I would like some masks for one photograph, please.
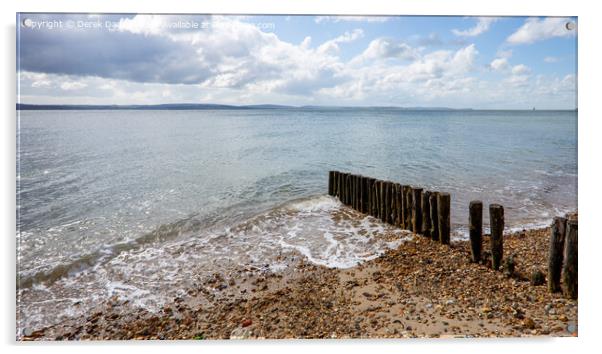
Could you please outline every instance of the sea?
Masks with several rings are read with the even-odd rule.
[[[577,111],[553,111],[414,110],[394,108],[305,108],[186,110],[17,110],[17,330],[41,328],[85,313],[106,299],[117,297],[154,311],[197,281],[217,272],[248,266],[282,273],[297,259],[329,267],[347,268],[376,257],[412,237],[406,232],[351,210],[327,194],[328,170],[354,173],[451,194],[452,241],[467,238],[468,207],[470,200],[483,200],[485,232],[488,226],[487,206],[492,203],[504,205],[506,231],[548,226],[554,216],[577,210]],[[381,237],[384,233],[397,236],[394,240]]]

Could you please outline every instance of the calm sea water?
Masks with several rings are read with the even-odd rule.
[[[88,310],[92,305],[113,295],[125,297],[142,306],[157,307],[191,282],[217,270],[247,264],[279,270],[287,267],[284,254],[300,254],[313,262],[334,267],[349,267],[398,245],[378,238],[383,231],[399,233],[399,241],[408,235],[359,214],[337,219],[332,214],[344,210],[340,203],[326,195],[328,170],[346,171],[451,193],[453,237],[465,236],[469,200],[504,204],[508,229],[548,224],[553,216],[577,208],[577,112],[562,111],[418,111],[367,109],[311,109],[164,111],[21,111],[19,118],[17,176],[18,236],[18,328],[43,326]]]

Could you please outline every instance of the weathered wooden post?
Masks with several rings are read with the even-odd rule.
[[[373,189],[375,181],[375,179],[370,177],[369,179],[368,177],[368,186],[367,184],[368,191],[367,189],[368,197],[368,207],[367,214],[371,215],[372,216],[374,215],[373,202],[374,197],[373,194]]]
[[[421,233],[427,237],[431,237],[431,229],[430,206],[430,199],[431,191],[424,191],[421,198],[422,222]]]
[[[374,184],[373,191],[373,196],[374,196],[373,201],[374,215],[372,215],[376,218],[380,218],[380,186],[382,181],[378,180],[376,180]]]
[[[332,196],[333,195],[334,185],[334,179],[335,171],[329,171],[328,189],[328,195]]]
[[[577,299],[578,295],[578,222],[576,218],[570,218],[567,222],[567,227],[565,243],[563,277],[564,293],[566,297],[573,299]]]
[[[476,263],[480,262],[482,253],[482,224],[483,204],[480,200],[470,201],[469,208],[469,236],[471,248],[472,261]]]
[[[407,198],[406,194],[408,186],[406,185],[401,185],[401,191],[400,189],[401,199],[401,225],[402,229],[407,229],[406,224],[406,217],[408,210]]]
[[[342,187],[343,181],[342,183],[343,177],[343,173],[339,171],[337,174],[337,187],[336,196],[340,199],[338,200],[342,201]]]
[[[439,192],[432,192],[429,198],[430,209],[431,227],[431,232],[430,230],[431,238],[435,241],[440,241],[439,236],[439,229],[438,206],[438,198]]]
[[[403,186],[404,190],[405,200],[405,225],[404,229],[411,231],[412,229],[412,190],[411,186]]]
[[[402,195],[401,191],[402,189],[401,184],[397,183],[394,186],[394,192],[396,204],[395,225],[398,227],[402,227]]]
[[[395,198],[395,183],[393,182],[389,182],[388,190],[389,200],[388,204],[389,206],[388,220],[389,224],[394,225],[395,223],[395,215],[396,211]]]
[[[358,196],[359,194],[358,201],[358,209],[360,212],[365,213],[364,207],[365,199],[364,195],[365,185],[365,178],[363,175],[359,175],[358,178]]]
[[[345,204],[349,206],[351,205],[352,185],[352,176],[349,172],[347,175],[346,173],[346,202]]]
[[[561,290],[561,275],[564,256],[563,256],[567,223],[566,218],[560,217],[555,217],[552,224],[548,265],[548,290],[553,293]]]
[[[395,225],[396,221],[397,206],[396,203],[395,184],[397,183],[391,182],[389,187],[390,191],[389,190],[390,196],[390,214],[389,221],[391,225]]]
[[[357,178],[358,176],[356,175],[352,175],[352,199],[351,204],[353,209],[357,210],[358,189]]]
[[[339,185],[340,193],[339,198],[342,204],[343,203],[344,205],[345,191],[345,187],[346,175],[344,172],[340,174],[340,187]]]
[[[379,195],[380,193],[379,200],[380,204],[379,206],[380,210],[379,212],[380,218],[382,222],[386,222],[387,221],[386,216],[386,211],[385,213],[386,208],[386,204],[385,200],[386,196],[386,186],[387,182],[385,181],[381,181],[380,186]]]
[[[491,204],[489,207],[490,219],[491,237],[490,242],[491,246],[492,264],[492,268],[495,270],[499,270],[503,257],[503,241],[504,219],[504,210],[502,205],[496,204]]]
[[[382,212],[381,219],[384,223],[388,222],[388,212],[389,208],[388,201],[389,203],[388,194],[388,189],[389,181],[384,181],[382,187],[383,188],[382,193],[382,204],[383,202],[382,208]]]
[[[341,184],[341,193],[340,200],[344,205],[346,202],[346,191],[347,173],[342,173]]]
[[[354,196],[355,194],[354,208],[358,211],[362,210],[361,209],[360,207],[361,193],[360,176],[359,175],[355,175],[354,181],[355,183],[355,191]]]
[[[450,244],[450,193],[440,192],[438,195],[438,202],[437,200],[438,208],[438,227],[439,235],[438,240],[443,244]]]
[[[421,204],[422,200],[422,196],[423,188],[412,188],[412,231],[415,233],[420,233],[422,226],[422,206]]]

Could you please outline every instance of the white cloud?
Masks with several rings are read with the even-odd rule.
[[[345,32],[344,34],[326,42],[319,46],[317,50],[320,53],[324,53],[337,54],[339,50],[338,43],[348,43],[356,40],[364,36],[364,31],[360,29],[356,29],[351,32]]]
[[[362,61],[355,59],[351,61],[351,66],[344,69],[350,79],[330,88],[323,88],[318,92],[324,95],[337,98],[341,101],[352,101],[364,97],[369,97],[374,102],[387,102],[383,104],[403,104],[404,100],[412,98],[414,103],[405,103],[411,106],[420,103],[427,104],[433,100],[442,97],[456,96],[471,90],[476,80],[469,76],[475,67],[475,58],[478,53],[474,43],[456,51],[441,50],[423,54],[406,64],[399,62],[376,61],[366,65],[359,65]]]
[[[490,63],[490,67],[494,70],[497,71],[501,71],[507,69],[509,66],[508,60],[505,58],[496,58]]]
[[[356,58],[354,62],[362,62],[365,60],[380,59],[395,58],[403,60],[408,60],[417,59],[419,56],[419,51],[405,43],[388,38],[378,38],[371,41],[368,46],[361,55]]]
[[[334,23],[343,21],[350,22],[348,21],[355,22],[378,22],[380,23],[388,21],[390,17],[378,16],[315,16],[314,21],[317,23],[330,22],[334,22]]]
[[[498,20],[497,18],[491,17],[478,17],[477,20],[477,24],[472,28],[465,30],[452,29],[452,33],[456,35],[456,36],[473,37],[477,36],[485,32],[490,28],[491,24]]]
[[[552,105],[570,105],[574,92],[575,77],[537,79],[524,64],[510,65],[511,51],[498,52],[490,67],[503,73],[505,79],[490,82],[483,78],[477,64],[478,50],[474,44],[466,44],[457,50],[432,50],[427,47],[413,47],[398,39],[378,38],[371,41],[360,54],[349,60],[338,55],[344,44],[362,39],[366,33],[360,29],[336,34],[331,39],[318,43],[308,35],[301,42],[289,43],[240,18],[213,16],[209,21],[221,24],[201,31],[180,30],[166,25],[169,21],[158,24],[154,17],[140,19],[136,16],[122,26],[119,37],[103,38],[93,44],[113,43],[127,35],[127,45],[113,47],[119,60],[107,62],[101,71],[95,65],[90,71],[76,72],[63,71],[76,66],[66,63],[53,73],[20,72],[21,102],[41,103],[138,104],[189,102],[236,104],[269,103],[292,104],[336,104],[474,107],[508,107],[529,97]],[[161,27],[161,31],[144,27],[149,25]],[[129,75],[133,70],[139,70],[139,75]]]
[[[21,72],[20,74],[19,81],[21,82],[25,81],[29,81],[31,87],[37,88],[48,87],[52,85],[51,81],[48,78],[48,74],[44,73]]]
[[[512,74],[515,75],[524,75],[530,73],[531,70],[527,66],[523,64],[521,64],[513,66],[512,70]]]
[[[569,18],[548,17],[544,19],[532,18],[527,19],[523,25],[515,32],[507,38],[506,42],[513,44],[529,44],[534,42],[556,37],[570,37],[576,35],[576,29],[570,30],[566,29],[566,23],[573,21]]]
[[[79,81],[66,81],[61,83],[60,87],[61,89],[66,91],[77,90],[87,87],[87,84]]]
[[[555,63],[560,61],[560,58],[551,56],[548,56],[544,58],[544,62],[549,63]]]

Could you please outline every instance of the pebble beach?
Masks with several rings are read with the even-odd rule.
[[[160,310],[152,312],[113,297],[84,316],[73,318],[55,325],[24,334],[23,340],[144,340],[269,339],[340,338],[440,338],[570,336],[578,336],[577,316],[578,301],[565,298],[561,293],[550,293],[544,280],[537,275],[546,274],[551,229],[543,228],[506,234],[504,238],[504,257],[513,261],[513,270],[506,265],[500,270],[492,270],[488,253],[488,234],[484,238],[484,260],[480,263],[471,262],[469,241],[455,240],[449,247],[418,235],[376,258],[347,269],[330,268],[308,263],[301,258],[285,271],[277,272],[249,266],[224,274],[217,273],[186,291]],[[382,235],[393,239],[399,235]]]

